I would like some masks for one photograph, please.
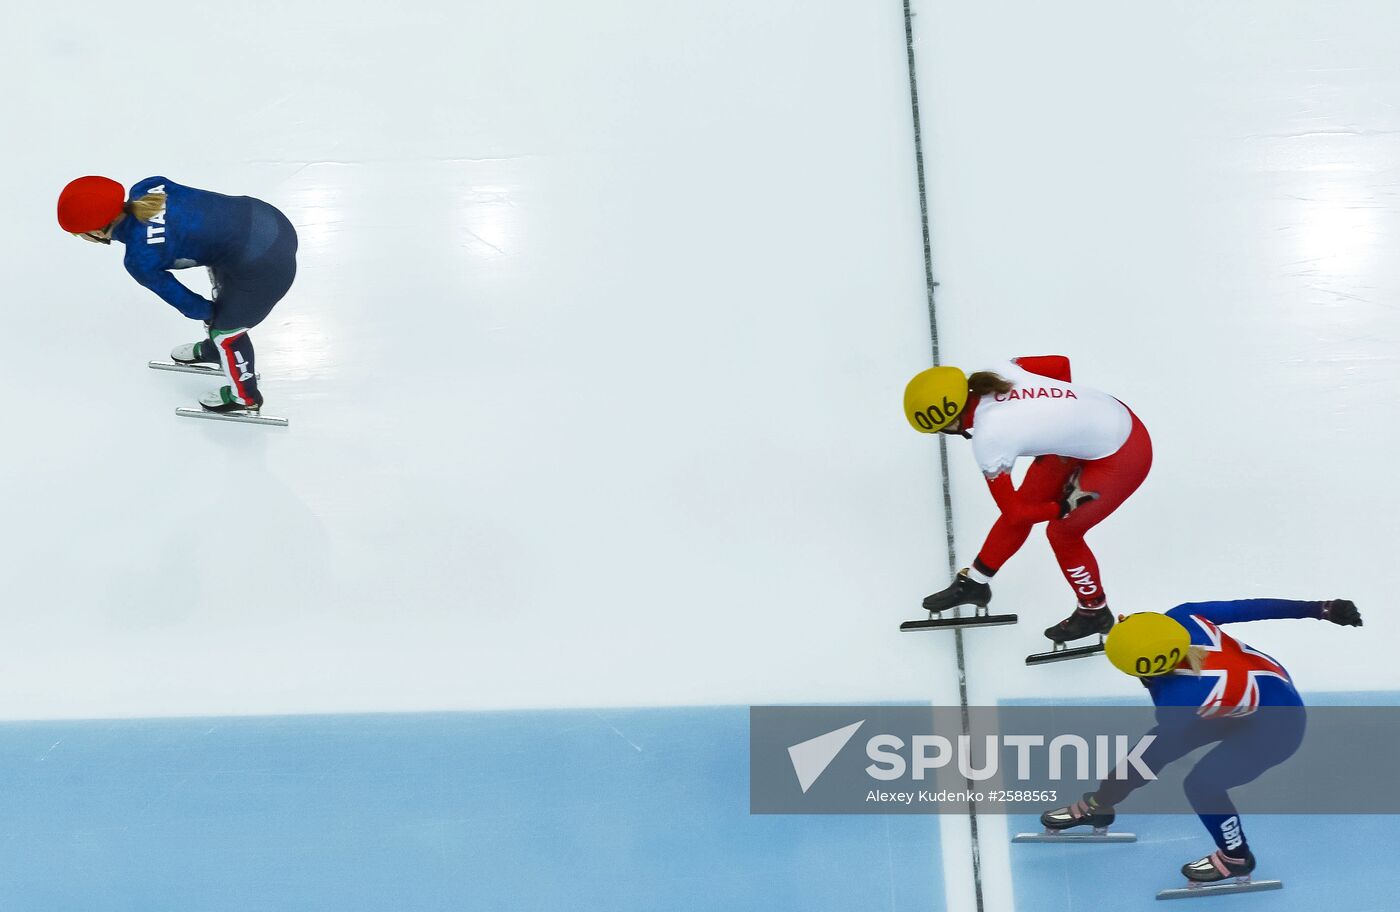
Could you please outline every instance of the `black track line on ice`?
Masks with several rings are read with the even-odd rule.
[[[911,0],[902,0],[906,45],[907,64],[923,247],[923,258],[932,355],[934,364],[940,363],[940,346],[932,262],[930,232],[912,20]],[[946,437],[938,434],[938,444],[948,566],[950,577],[957,572],[950,479],[948,467]],[[971,856],[976,910],[981,912],[985,909],[982,885],[978,818],[975,802],[968,802]],[[970,734],[966,665],[962,629],[953,630],[963,733]],[[968,790],[974,792],[973,784],[969,779]]]

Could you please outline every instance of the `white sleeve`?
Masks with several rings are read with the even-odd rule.
[[[985,476],[991,478],[1012,469],[1019,454],[1013,448],[1007,447],[1004,435],[993,433],[978,433],[978,429],[974,426],[972,446],[974,457]]]

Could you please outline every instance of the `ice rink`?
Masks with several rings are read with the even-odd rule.
[[[897,625],[949,579],[942,478],[950,485],[955,566],[968,564],[995,514],[966,444],[913,434],[899,410],[906,379],[933,361],[909,64],[915,64],[937,325],[943,360],[970,367],[1026,353],[1070,355],[1077,380],[1121,397],[1151,429],[1157,459],[1143,490],[1090,536],[1116,611],[1232,597],[1353,598],[1366,613],[1366,632],[1281,623],[1250,629],[1252,642],[1285,661],[1305,694],[1329,702],[1400,692],[1388,583],[1400,485],[1384,467],[1400,443],[1400,8],[1385,2],[976,3],[971,0],[588,0],[579,3],[151,2],[136,8],[82,1],[7,9],[11,46],[0,58],[9,185],[0,270],[9,293],[0,357],[8,404],[1,481],[7,622],[0,646],[0,827],[7,851],[0,906],[30,909],[520,909],[1083,910],[1111,892],[1117,909],[1145,908],[1209,842],[1193,818],[1144,819],[1131,858],[1012,853],[1008,835],[1026,822],[983,816],[974,845],[966,818],[749,816],[746,707],[752,704],[902,702],[982,705],[1025,699],[1140,699],[1140,689],[1101,661],[1023,666],[1073,604],[1039,531],[996,580],[996,607],[1021,612],[1021,624],[966,633],[961,669],[950,633],[898,634]],[[82,173],[133,183],[149,175],[274,203],[298,228],[300,272],[292,292],[254,333],[268,412],[289,418],[285,430],[177,419],[209,383],[144,367],[200,331],[124,274],[120,252],[74,241],[52,219],[57,191]],[[1260,864],[1287,868],[1284,892],[1204,901],[1240,909],[1387,908],[1354,867],[1395,839],[1390,817],[1304,821],[1315,855],[1289,839],[1291,817],[1258,821]]]

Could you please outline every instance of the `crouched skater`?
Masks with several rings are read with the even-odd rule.
[[[917,431],[967,437],[1000,513],[971,567],[961,570],[949,587],[924,599],[923,608],[937,613],[963,605],[987,606],[992,599],[991,579],[1025,543],[1034,526],[1045,521],[1047,541],[1078,604],[1073,613],[1044,632],[1058,648],[1068,642],[1108,632],[1114,623],[1096,557],[1084,538],[1094,527],[1118,510],[1146,479],[1152,463],[1152,443],[1146,428],[1128,406],[1108,394],[1071,381],[1070,362],[1064,355],[1022,357],[967,374],[957,367],[941,366],[920,372],[906,386],[904,406],[907,420]],[[1019,489],[1012,483],[1012,470],[1021,457],[1034,457]]]
[[[58,199],[58,221],[64,230],[90,241],[109,245],[114,239],[126,246],[124,265],[131,276],[190,319],[204,321],[205,335],[197,341],[175,347],[171,359],[183,364],[207,364],[219,367],[230,382],[199,401],[207,412],[257,414],[264,401],[258,385],[253,344],[249,334],[288,292],[296,274],[297,233],[285,215],[270,204],[247,196],[230,196],[184,186],[159,175],[136,182],[128,196],[120,183],[106,177],[85,176],[68,183]],[[209,301],[177,281],[171,271],[199,266],[208,268],[214,288]]]
[[[1257,862],[1228,790],[1250,782],[1292,756],[1301,743],[1307,721],[1303,703],[1286,668],[1276,660],[1224,633],[1218,625],[1261,620],[1314,618],[1345,626],[1362,626],[1361,614],[1349,600],[1311,601],[1252,599],[1182,604],[1163,614],[1150,612],[1131,615],[1112,628],[1104,648],[1109,659],[1119,670],[1139,678],[1157,707],[1153,741],[1140,755],[1145,767],[1156,772],[1200,747],[1215,744],[1183,780],[1187,798],[1216,844],[1215,852],[1181,867],[1183,875],[1193,884],[1214,884],[1229,880],[1247,880]],[[1107,827],[1115,820],[1115,806],[1146,781],[1137,769],[1129,765],[1125,779],[1108,778],[1076,804],[1043,813],[1041,823],[1049,830],[1066,830],[1078,826]]]

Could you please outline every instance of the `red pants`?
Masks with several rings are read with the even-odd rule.
[[[1017,502],[1027,505],[1051,503],[1061,498],[1064,487],[1075,470],[1081,469],[1079,485],[1083,491],[1099,493],[1097,499],[1073,511],[1067,518],[1050,520],[1046,532],[1048,540],[1063,573],[1082,606],[1098,606],[1105,600],[1097,562],[1085,539],[1086,533],[1120,506],[1142,483],[1149,472],[1152,460],[1151,440],[1144,425],[1133,414],[1130,435],[1119,450],[1101,460],[1085,461],[1052,455],[1036,457],[1017,492]],[[995,572],[1024,544],[1036,520],[1003,513],[989,533],[977,560],[984,572]]]

